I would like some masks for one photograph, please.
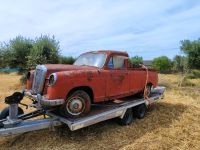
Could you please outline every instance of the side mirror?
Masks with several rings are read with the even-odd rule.
[[[113,69],[114,67],[113,63],[108,63],[108,67],[109,69]]]

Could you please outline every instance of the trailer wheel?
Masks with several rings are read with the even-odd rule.
[[[81,90],[78,90],[74,92],[69,96],[68,97],[65,103],[65,104],[60,107],[60,111],[61,115],[65,116],[66,117],[78,117],[86,115],[90,110],[91,106],[91,99],[89,95],[85,91]]]
[[[142,104],[138,106],[133,109],[133,114],[136,118],[141,119],[145,117],[147,110],[147,108],[145,104]]]
[[[0,116],[0,120],[5,119],[9,116],[9,106],[5,108],[1,111]],[[24,114],[24,112],[22,108],[18,107],[18,115]]]
[[[124,118],[118,118],[117,122],[121,125],[130,125],[134,120],[133,112],[131,108],[129,108],[129,110],[128,108],[126,112],[123,117]]]

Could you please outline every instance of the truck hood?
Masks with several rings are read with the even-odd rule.
[[[70,65],[56,64],[46,64],[45,66],[47,69],[47,77],[51,74],[55,72],[67,71],[78,70],[94,70],[98,69],[96,67],[88,66],[84,66]]]

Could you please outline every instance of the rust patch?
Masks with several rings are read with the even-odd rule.
[[[125,77],[124,75],[120,75],[119,78],[120,81],[123,81]]]
[[[88,71],[87,74],[87,79],[88,81],[92,81],[93,75],[94,74],[90,71]]]
[[[122,83],[125,78],[125,76],[123,75],[117,75],[117,76],[112,74],[112,72],[110,75],[111,79],[115,81],[116,83],[120,85],[121,83],[122,85]]]

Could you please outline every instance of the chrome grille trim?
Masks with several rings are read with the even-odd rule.
[[[45,65],[38,65],[36,68],[34,75],[34,78],[32,88],[32,94],[42,94],[43,89],[44,87],[45,79],[47,71],[47,67],[46,69]]]

